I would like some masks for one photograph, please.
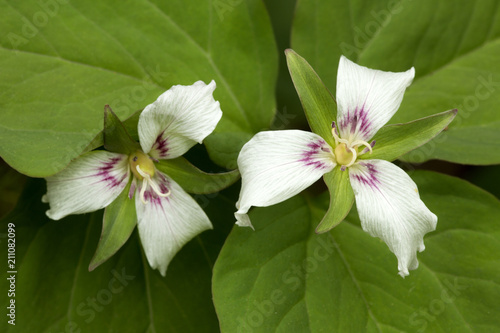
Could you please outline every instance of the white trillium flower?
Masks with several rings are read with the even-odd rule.
[[[409,269],[416,269],[418,265],[416,251],[424,251],[423,235],[436,229],[437,217],[425,205],[419,196],[416,184],[412,180],[403,170],[388,161],[375,159],[357,159],[360,155],[370,152],[374,149],[375,142],[369,142],[378,130],[390,120],[400,106],[405,90],[411,83],[414,77],[414,67],[405,72],[396,73],[370,69],[356,64],[341,56],[337,79],[337,99],[338,107],[337,122],[332,124],[332,135],[335,141],[335,147],[331,147],[322,137],[314,133],[297,130],[273,131],[260,132],[244,145],[238,157],[238,164],[242,178],[242,186],[235,216],[239,226],[252,226],[247,213],[251,206],[264,207],[281,202],[297,194],[315,182],[323,175],[338,166],[345,172],[349,172],[349,179],[354,192],[362,228],[371,235],[382,239],[397,257],[399,273],[403,277],[409,274]]]
[[[140,144],[142,149],[129,156],[105,151],[93,151],[85,154],[73,161],[67,168],[55,175],[47,178],[47,193],[42,200],[51,204],[47,214],[51,219],[58,220],[68,215],[86,213],[102,209],[115,200],[126,187],[132,176],[132,183],[128,195],[131,200],[135,194],[138,230],[146,256],[151,267],[158,270],[165,277],[167,265],[184,244],[203,231],[212,228],[212,224],[202,209],[191,196],[184,191],[172,178],[156,169],[154,162],[161,159],[173,159],[182,155],[197,143],[201,143],[215,128],[222,115],[219,102],[214,100],[213,95],[216,85],[213,80],[207,85],[200,80],[190,86],[174,86],[161,95],[155,102],[147,106],[140,115],[138,130]]]

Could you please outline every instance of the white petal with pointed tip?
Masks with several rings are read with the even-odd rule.
[[[91,212],[101,209],[107,206],[116,199],[126,186],[129,179],[130,171],[128,161],[128,157],[125,155],[103,151],[94,151],[85,154],[70,163],[67,168],[53,176],[46,178],[47,184],[47,193],[42,200],[50,204],[50,208],[46,213],[51,219],[58,220],[70,214],[79,214]]]
[[[214,100],[213,95],[216,85],[213,80],[207,85],[201,81],[197,81],[193,85],[187,86],[177,85],[172,87],[164,93],[153,103],[147,106],[141,114],[139,119],[138,130],[141,146],[144,152],[156,159],[171,159],[182,155],[197,143],[201,143],[214,130],[222,115],[219,102]]]
[[[168,265],[177,252],[189,241],[202,232],[212,228],[212,224],[202,209],[192,197],[183,190],[180,186],[167,176],[156,170],[155,176],[155,180],[159,185],[160,190],[164,193],[171,191],[169,197],[160,197],[155,194],[149,186],[145,193],[146,205],[141,201],[139,193],[141,184],[139,184],[135,197],[139,233],[144,250],[150,266],[154,269],[158,269],[163,276],[165,276]]]
[[[337,117],[340,135],[344,139],[353,141],[360,140],[369,141],[379,129],[389,121],[399,108],[406,88],[411,84],[415,74],[414,67],[405,72],[388,72],[366,68],[358,65],[342,56],[339,63],[337,79],[337,93],[338,112]]]
[[[418,265],[416,252],[425,250],[423,238],[426,233],[436,230],[437,218],[425,205],[419,196],[417,186],[409,176],[401,169],[388,161],[380,160],[366,160],[349,168],[350,181],[355,195],[357,207],[363,230],[374,236],[383,240],[398,259],[399,274],[403,277],[409,274],[408,269],[417,269]]]
[[[250,220],[246,214],[251,206],[265,207],[281,202],[297,194],[315,182],[324,174],[332,170],[335,165],[332,149],[319,135],[309,132],[297,130],[284,130],[282,131],[273,131],[259,132],[248,142],[243,146],[237,160],[242,179],[242,186],[235,216],[237,220],[237,224],[241,226],[251,226]]]
[[[255,230],[247,213],[251,206],[247,206],[243,207],[240,207],[236,213],[235,211],[236,224],[241,227],[249,227]]]

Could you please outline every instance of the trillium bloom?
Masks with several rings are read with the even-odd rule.
[[[399,273],[403,277],[409,274],[408,270],[418,268],[416,252],[424,250],[423,236],[436,228],[437,218],[420,199],[416,185],[404,171],[388,161],[375,159],[359,159],[362,155],[370,153],[376,148],[374,141],[370,141],[378,130],[389,121],[399,107],[406,89],[411,83],[414,77],[414,68],[402,73],[385,72],[360,66],[341,56],[337,80],[337,98],[338,108],[337,119],[332,124],[332,135],[336,146],[331,146],[320,136],[314,133],[296,130],[260,132],[244,145],[238,157],[238,164],[242,178],[242,187],[235,215],[239,226],[252,226],[247,213],[251,206],[269,206],[285,200],[297,194],[318,180],[321,176],[337,167],[349,174],[349,178],[354,194],[363,230],[375,237],[382,238],[397,257]]]
[[[163,94],[153,103],[146,107],[139,117],[138,130],[141,149],[130,155],[101,151],[93,151],[85,154],[72,162],[66,169],[47,179],[47,193],[42,200],[51,204],[47,214],[51,219],[58,220],[70,214],[78,214],[90,212],[106,207],[118,197],[131,181],[128,197],[135,200],[139,233],[144,250],[150,266],[165,275],[168,264],[183,245],[199,233],[212,227],[208,217],[192,197],[188,194],[170,177],[156,169],[155,162],[162,159],[171,159],[181,156],[197,143],[201,143],[215,128],[222,115],[219,102],[214,100],[212,94],[216,86],[214,80],[208,85],[199,81],[190,86],[174,86]]]

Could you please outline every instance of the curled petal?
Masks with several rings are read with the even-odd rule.
[[[360,218],[362,228],[372,236],[382,239],[396,256],[398,260],[399,274],[403,277],[409,274],[409,269],[416,269],[418,265],[416,251],[422,252],[425,248],[423,238],[426,233],[436,230],[437,218],[425,205],[419,196],[417,186],[413,181],[403,170],[391,163],[383,160],[366,160],[353,166],[349,170],[350,181],[356,198],[356,204]]]
[[[165,276],[168,265],[177,252],[190,240],[205,230],[212,228],[212,224],[202,209],[191,196],[184,191],[179,185],[158,170],[153,179],[162,193],[171,193],[167,196],[159,196],[151,186],[145,192],[146,205],[142,201],[138,192],[135,196],[139,233],[146,256],[151,267],[159,270],[161,274]]]
[[[244,145],[237,160],[242,179],[242,187],[237,205],[238,210],[235,214],[238,226],[251,226],[250,220],[246,214],[251,206],[265,207],[281,202],[297,194],[315,182],[324,174],[332,170],[335,165],[332,149],[321,137],[314,133],[297,130],[288,130],[284,131],[274,131],[260,132]]]
[[[201,81],[197,81],[193,85],[187,86],[177,85],[172,87],[164,93],[153,103],[147,106],[141,114],[139,120],[138,129],[141,146],[145,153],[156,159],[169,159],[179,157],[197,143],[201,143],[214,130],[222,115],[219,102],[214,100],[213,95],[216,85],[213,80],[207,85]]]
[[[50,208],[46,213],[51,219],[58,220],[70,214],[80,214],[95,211],[103,208],[107,206],[116,199],[126,186],[129,179],[128,157],[125,155],[103,151],[94,151],[83,155],[75,160],[65,169],[53,176],[46,178],[47,184],[47,193],[42,200],[50,204]]]
[[[337,78],[337,94],[338,112],[337,117],[340,136],[351,141],[369,141],[379,129],[389,121],[400,106],[405,90],[411,83],[415,74],[413,66],[409,71],[397,73],[371,69],[355,64],[343,56],[340,60]]]

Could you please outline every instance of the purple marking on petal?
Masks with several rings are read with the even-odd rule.
[[[315,141],[308,143],[308,147],[314,150],[316,150],[322,147],[325,142],[322,140],[316,140],[318,141]]]
[[[172,194],[166,197],[161,197],[150,187],[144,192],[144,197],[148,204],[153,204],[155,207],[162,208],[163,206],[162,200],[166,200],[168,203]],[[158,184],[160,191],[164,194],[169,192],[170,184],[169,180],[160,172],[155,173],[155,178],[157,175],[159,179]]]
[[[162,207],[161,197],[160,197],[151,189],[147,189],[144,194],[144,198],[148,205],[150,204],[155,206],[156,207]]]
[[[101,183],[102,181],[106,182],[109,187],[115,187],[120,186],[127,176],[127,173],[121,174],[121,178],[117,178],[117,176],[111,173],[117,164],[122,161],[122,157],[114,157],[102,164],[102,166],[98,168],[98,172],[93,176],[99,176]]]
[[[168,153],[169,149],[167,146],[167,138],[163,138],[164,132],[164,130],[157,138],[152,148],[158,151],[158,156],[164,158],[168,156]]]
[[[328,168],[327,164],[323,162],[318,160],[318,154],[327,152],[331,152],[330,148],[326,142],[322,139],[318,139],[307,144],[308,150],[303,151],[302,156],[304,157],[298,161],[303,162],[305,166],[312,166],[316,169],[324,169]]]
[[[367,168],[367,172],[362,172],[362,174],[358,174],[354,175],[354,177],[357,181],[361,183],[369,186],[378,190],[379,190],[378,185],[380,182],[377,177],[376,175],[378,171],[373,164],[369,163],[360,162],[360,166],[361,165]]]
[[[112,169],[113,169],[114,166],[122,160],[122,157],[113,157],[108,161],[103,164],[99,169],[99,170],[104,171],[108,171]]]
[[[364,106],[360,108],[356,107],[354,111],[348,110],[344,115],[339,121],[340,128],[345,132],[349,132],[353,134],[361,134],[365,137],[369,135],[372,128],[372,123],[368,117],[368,113]]]
[[[162,194],[165,194],[169,192],[169,190],[165,183],[163,183],[163,182],[159,184],[159,188]]]

